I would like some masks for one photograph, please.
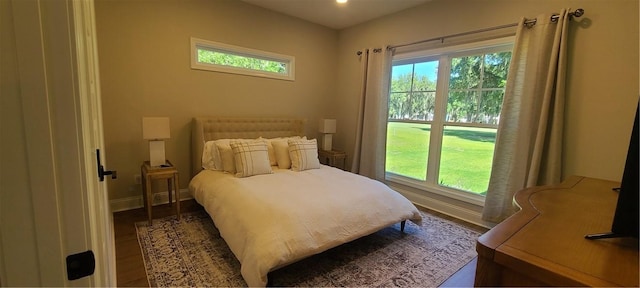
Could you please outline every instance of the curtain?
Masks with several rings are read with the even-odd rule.
[[[526,24],[525,19],[521,19],[516,32],[516,38],[505,91],[491,174],[482,219],[497,223],[518,211],[513,202],[513,194],[527,187],[559,183],[561,179],[562,146],[565,88],[567,32],[569,17],[569,9],[563,9],[555,21],[551,21],[551,15],[539,15],[534,26]]]
[[[385,172],[386,138],[386,131],[388,108],[389,86],[391,66],[391,62],[393,51],[385,48],[366,49],[360,54],[361,67],[361,91],[358,112],[352,168],[352,172],[374,179],[383,180]]]

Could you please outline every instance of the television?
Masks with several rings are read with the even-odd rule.
[[[588,239],[596,239],[620,237],[631,237],[638,238],[639,232],[639,220],[640,216],[639,209],[639,197],[640,193],[639,188],[639,183],[640,179],[639,174],[639,139],[638,130],[640,129],[639,124],[640,101],[636,111],[634,126],[632,131],[620,188],[616,189],[619,194],[610,233],[594,234],[584,236]]]

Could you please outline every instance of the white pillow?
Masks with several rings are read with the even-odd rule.
[[[230,141],[253,141],[253,139],[219,139],[205,142],[205,146],[202,158],[202,164],[203,168],[211,170],[225,171],[232,174],[236,173],[234,156],[230,146]],[[306,137],[293,136],[291,137],[282,137],[269,139],[261,138],[258,139],[266,140],[269,154],[270,166],[277,166],[282,169],[289,169],[291,166],[291,162],[288,150],[288,139],[306,139]],[[277,145],[279,149],[275,149]]]
[[[234,159],[233,152],[229,144],[220,143],[216,143],[217,148],[219,152],[221,165],[221,168],[216,170],[222,170],[229,173],[234,174],[236,173],[236,171]]]
[[[204,149],[203,149],[201,161],[203,170],[204,169],[211,170],[217,170],[216,167],[213,155],[213,153],[218,153],[218,151],[215,145],[215,141],[207,141],[206,143],[205,141]],[[219,154],[218,157],[219,159]]]
[[[236,172],[236,177],[247,177],[255,175],[266,174],[272,173],[268,155],[268,148],[265,140],[256,140],[254,141],[231,141],[230,146],[233,153]]]
[[[306,139],[306,136],[302,138],[299,136],[291,136],[293,137],[277,138],[269,139],[269,140],[273,147],[274,151],[274,155],[278,168],[283,169],[291,169],[291,160],[289,154],[289,147],[288,140],[293,140]]]
[[[270,165],[273,166],[277,166],[277,162],[273,145],[271,139],[268,139],[260,137],[259,140],[265,140],[267,144],[269,160],[270,160]]]
[[[278,141],[273,141],[271,142],[274,148],[274,153],[276,158],[277,166],[281,169],[289,169],[291,166],[291,162],[290,157],[288,151],[288,143],[289,142],[280,140]]]
[[[202,160],[202,167],[206,169],[213,170],[224,170],[221,152],[220,153],[221,148],[225,148],[230,149],[229,142],[233,139],[219,139],[205,142],[201,162]]]
[[[230,145],[230,141],[252,141],[252,139],[218,139],[211,142],[215,143],[211,147],[210,155],[213,160],[214,170],[225,171],[232,174],[236,174],[235,165],[232,151]]]
[[[291,169],[295,171],[301,171],[311,169],[319,169],[320,165],[318,157],[318,152],[317,143],[316,139],[307,140],[303,139],[297,140],[288,140],[288,147],[291,160]]]

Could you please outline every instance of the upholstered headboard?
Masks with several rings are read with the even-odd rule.
[[[192,141],[191,145],[192,163],[192,177],[202,170],[202,152],[206,141],[221,139],[254,139],[259,137],[268,138],[295,136],[303,136],[305,123],[305,119],[289,118],[248,118],[202,117],[195,117],[192,123]]]

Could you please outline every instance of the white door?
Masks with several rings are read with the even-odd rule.
[[[0,286],[116,286],[115,255],[112,215],[109,209],[106,185],[98,179],[97,150],[103,151],[99,81],[93,5],[93,0],[72,1],[14,0],[2,2],[2,49],[3,79],[2,135],[2,173],[0,207]],[[87,270],[91,257],[68,261],[78,254],[94,256],[96,269],[87,277],[73,276],[70,272]]]
[[[93,281],[94,286],[116,286],[115,244],[112,213],[109,206],[107,185],[105,181],[116,178],[116,171],[110,171],[105,159],[103,133],[97,43],[93,0],[85,0],[83,1],[73,1],[73,15],[75,30],[76,48],[77,70],[81,117],[84,145],[82,152],[89,158],[85,158],[85,172],[87,176],[85,195],[87,195],[87,203],[90,227],[91,246],[96,258],[96,268]]]

